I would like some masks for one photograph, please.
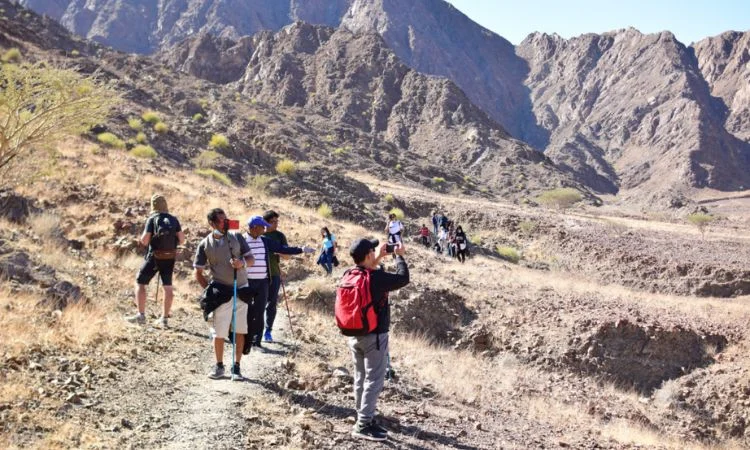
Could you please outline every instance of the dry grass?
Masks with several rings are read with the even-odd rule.
[[[30,218],[29,222],[34,233],[43,238],[56,238],[60,232],[60,217],[54,213],[44,212],[43,213],[35,215]]]

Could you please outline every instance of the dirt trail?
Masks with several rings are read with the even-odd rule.
[[[247,382],[234,382],[229,379],[212,380],[206,377],[215,360],[207,326],[197,308],[191,311],[177,310],[167,331],[147,326],[133,326],[128,328],[129,336],[141,344],[133,353],[135,361],[120,378],[121,382],[110,386],[108,411],[115,417],[105,429],[118,435],[118,447],[139,448],[191,449],[233,449],[246,448],[248,432],[251,425],[245,405],[252,401],[262,390],[262,382],[269,368],[278,363],[279,357],[288,353],[292,346],[286,344],[286,314],[280,309],[274,332],[277,342],[265,344],[265,352],[254,351],[242,359],[242,370]],[[226,344],[224,360],[228,373],[231,345]]]

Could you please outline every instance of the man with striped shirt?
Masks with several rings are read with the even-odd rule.
[[[270,265],[270,254],[294,255],[303,253],[313,253],[315,249],[307,246],[303,247],[289,247],[263,235],[266,228],[271,226],[261,215],[251,216],[247,223],[248,229],[243,235],[254,258],[254,264],[246,269],[249,287],[253,293],[253,300],[248,311],[249,338],[245,342],[243,354],[248,354],[252,346],[261,348],[261,340],[264,328],[264,315],[271,282]]]

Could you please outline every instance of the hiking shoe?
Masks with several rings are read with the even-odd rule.
[[[137,313],[136,315],[124,317],[127,322],[139,324],[145,324],[146,321],[145,314]]]
[[[237,363],[235,363],[232,368],[231,371],[231,380],[234,381],[246,381],[245,377],[243,377],[240,371],[240,365]]]
[[[266,342],[273,342],[273,338],[270,330],[267,330],[264,334],[263,340]]]
[[[162,316],[160,317],[154,321],[154,326],[164,328],[168,328],[168,321],[167,317]]]
[[[220,379],[224,377],[225,373],[225,369],[223,364],[216,364],[213,369],[209,374],[208,377],[212,379]]]
[[[352,437],[374,441],[385,441],[387,438],[387,432],[382,428],[372,421],[365,424],[356,423],[351,434]]]

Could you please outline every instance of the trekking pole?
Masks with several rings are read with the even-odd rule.
[[[282,290],[284,297],[284,301],[290,326],[290,331],[292,334],[293,339],[296,339],[296,335],[294,332],[291,316],[286,293],[285,289],[285,285],[283,281],[283,278],[280,273],[280,279]]]
[[[232,346],[231,367],[234,368],[234,366],[236,355],[236,317],[237,288],[237,269],[234,269],[233,292],[232,318]]]
[[[159,277],[157,277],[157,282],[155,296],[155,303],[157,306],[158,308],[158,298],[159,288],[161,275],[159,272]],[[145,309],[144,312],[145,314]]]

